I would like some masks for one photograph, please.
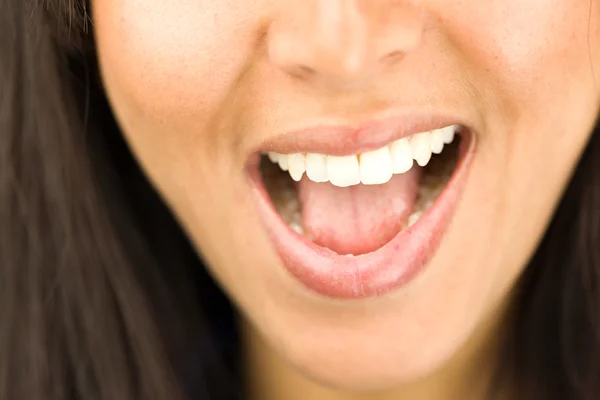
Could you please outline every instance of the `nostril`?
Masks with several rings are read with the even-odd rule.
[[[381,61],[387,65],[392,65],[400,61],[404,58],[405,53],[401,51],[394,51],[384,55]]]
[[[312,68],[305,65],[297,65],[290,68],[289,69],[289,73],[293,76],[297,78],[305,80],[313,76],[317,73],[315,69]]]

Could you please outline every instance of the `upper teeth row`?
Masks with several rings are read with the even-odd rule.
[[[315,182],[331,182],[334,186],[345,187],[360,184],[382,184],[388,182],[394,174],[400,174],[408,171],[413,167],[413,158],[419,166],[426,166],[432,155],[441,153],[445,144],[451,143],[459,129],[458,124],[431,131],[415,134],[407,138],[403,138],[395,141],[389,145],[376,150],[349,156],[336,156],[314,153],[304,153],[282,154],[274,152],[267,153],[269,159],[273,162],[278,164],[282,170],[289,171],[290,176],[296,181],[300,181],[305,171],[308,178]]]

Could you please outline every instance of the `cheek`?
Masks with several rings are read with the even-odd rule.
[[[232,0],[176,0],[168,2],[156,0],[98,0],[93,2],[94,8],[93,13],[100,60],[109,90],[118,91],[120,96],[146,116],[155,119],[191,116],[197,117],[204,112],[208,113],[222,101],[229,89],[243,71],[256,40],[254,9],[260,9],[259,1],[243,2]]]
[[[462,1],[440,0],[446,4],[448,20],[444,22],[448,28],[448,36],[453,40],[462,60],[468,63],[469,68],[478,72],[477,79],[481,79],[480,85],[488,85],[493,91],[501,88],[512,101],[516,98],[524,102],[544,96],[557,86],[552,82],[567,82],[575,80],[589,85],[593,79],[591,62],[600,62],[598,55],[600,36],[599,25],[600,13],[598,2],[591,0],[466,0]]]

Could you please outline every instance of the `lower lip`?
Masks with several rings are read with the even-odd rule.
[[[263,183],[258,164],[258,159],[249,166],[250,182],[258,203],[258,209],[267,231],[282,262],[289,273],[308,289],[326,297],[338,299],[358,299],[379,296],[408,284],[424,269],[439,247],[443,236],[449,225],[466,181],[468,173],[475,151],[474,134],[463,135],[461,142],[459,161],[453,174],[443,191],[434,203],[414,225],[400,232],[389,242],[377,250],[370,253],[351,257],[341,255],[315,244],[290,228],[282,219],[275,209]]]

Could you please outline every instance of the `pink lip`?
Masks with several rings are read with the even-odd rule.
[[[410,136],[417,133],[426,132],[452,125],[461,125],[454,117],[439,115],[435,116],[412,114],[408,116],[397,116],[368,121],[363,123],[359,122],[353,125],[321,125],[287,132],[270,139],[261,145],[261,150],[268,150],[286,154],[301,152],[307,152],[343,156],[357,154],[378,149],[398,139]]]
[[[413,226],[398,233],[392,240],[376,251],[367,254],[350,257],[340,255],[313,243],[291,229],[276,212],[262,181],[257,158],[249,164],[249,175],[252,188],[257,198],[258,210],[268,233],[281,260],[288,272],[307,288],[326,297],[342,299],[356,299],[378,296],[407,284],[422,271],[438,248],[450,222],[466,180],[470,165],[475,152],[475,140],[473,132],[462,136],[459,162],[450,180],[436,201]]]

